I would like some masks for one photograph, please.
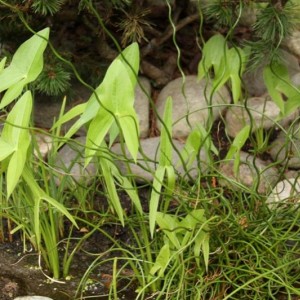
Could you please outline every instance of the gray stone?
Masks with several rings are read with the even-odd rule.
[[[277,184],[273,189],[266,201],[267,204],[270,209],[275,209],[281,207],[286,207],[289,205],[293,205],[297,204],[297,207],[300,202],[300,178],[289,178],[291,179],[286,179],[279,182]]]
[[[144,138],[148,136],[149,132],[149,97],[151,97],[151,86],[150,82],[147,78],[143,77],[139,77],[139,81],[142,87],[144,88],[145,92],[142,89],[138,83],[135,90],[135,98],[134,107],[137,114],[139,118],[140,136],[142,138]]]
[[[294,74],[291,78],[292,84],[299,88],[300,86],[300,73],[298,73]]]
[[[137,165],[132,161],[129,163],[132,173],[135,177],[136,181],[140,183],[147,182],[151,182],[156,169],[158,164],[158,158],[160,139],[159,137],[145,139],[140,141],[140,149],[142,149],[143,154],[139,153],[138,158]],[[194,179],[198,176],[201,171],[201,175],[207,171],[208,160],[204,149],[200,153],[200,170],[198,167],[196,161],[189,166],[187,171],[190,177]],[[110,150],[119,157],[114,160],[121,173],[124,175],[128,174],[127,166],[125,162],[124,156],[122,153],[121,146],[118,142]],[[180,159],[177,153],[173,150],[172,164],[174,167],[176,172],[181,176],[187,176],[185,171],[180,162]],[[184,146],[180,141],[172,139],[172,141],[176,149],[180,152],[183,150]],[[128,159],[130,156],[127,150],[126,150],[125,154]],[[187,181],[190,178],[186,177]]]
[[[52,298],[41,296],[23,296],[19,297],[13,299],[15,300],[53,300]]]
[[[228,187],[234,190],[248,189],[252,191],[257,187],[257,192],[261,194],[267,194],[274,186],[278,180],[279,174],[275,167],[270,167],[267,162],[265,162],[258,158],[256,158],[252,155],[241,151],[240,154],[240,163],[238,169],[238,171],[235,175],[234,168],[234,159],[227,160],[221,162],[219,166],[219,170],[221,177],[219,180],[220,185]]]
[[[296,123],[288,132],[281,131],[278,136],[276,140],[270,145],[270,152],[272,159],[280,164],[288,167],[294,169],[300,169],[300,123]]]
[[[295,30],[289,37],[284,40],[284,44],[285,46],[288,50],[299,58],[300,58],[300,30]]]
[[[205,126],[209,118],[210,112],[212,113],[212,121],[219,117],[225,106],[224,104],[230,103],[231,99],[228,91],[226,87],[223,87],[211,97],[210,96],[211,85],[204,80],[199,81],[196,76],[187,76],[184,86],[181,78],[178,78],[172,81],[163,88],[159,95],[156,103],[157,111],[160,117],[163,117],[165,105],[167,99],[170,95],[173,100],[173,129],[172,136],[175,138],[184,138],[188,136],[192,129],[196,127],[198,123]],[[161,128],[160,122],[156,125]]]
[[[82,137],[78,137],[73,140],[71,140],[64,146],[59,150],[55,159],[53,166],[57,172],[57,183],[59,184],[62,178],[69,175],[71,179],[72,177],[76,182],[85,183],[89,183],[93,177],[97,174],[97,169],[93,161],[84,169],[84,159],[85,161],[84,153],[84,149],[86,137]]]
[[[246,91],[249,96],[261,96],[267,92],[267,89],[264,82],[263,75],[263,71],[267,63],[263,63],[259,66],[253,71],[246,72],[243,76],[243,79],[244,87]],[[287,68],[290,76],[291,77],[295,74],[300,72],[300,69],[298,59],[293,55],[283,50],[281,50],[280,55],[281,58],[283,63]]]
[[[254,97],[250,98],[246,101],[241,102],[231,106],[227,110],[225,118],[226,130],[231,137],[235,137],[237,134],[244,126],[252,124],[252,132],[253,132],[260,128],[268,129],[276,125],[280,117],[280,109],[270,97],[266,96],[267,97]],[[298,115],[298,110],[278,122],[281,126],[285,126],[295,119]],[[252,116],[250,118],[249,112]]]

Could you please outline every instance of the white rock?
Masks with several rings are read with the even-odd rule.
[[[23,296],[19,297],[13,299],[15,300],[53,300],[52,298],[41,296]]]
[[[72,178],[77,182],[84,183],[89,183],[93,176],[95,176],[97,171],[96,168],[95,163],[91,162],[85,169],[84,166],[84,148],[86,137],[82,136],[74,139],[72,142],[72,140],[58,151],[58,154],[54,162],[54,167],[57,171],[57,183],[60,184],[62,178],[68,175]]]
[[[219,117],[225,106],[224,104],[230,103],[231,99],[228,91],[226,87],[223,87],[210,98],[210,84],[207,84],[205,80],[199,81],[196,76],[187,76],[184,86],[181,78],[177,78],[166,85],[159,94],[156,104],[158,114],[162,117],[164,112],[165,104],[168,97],[171,96],[173,100],[173,131],[172,136],[175,138],[183,138],[188,136],[192,129],[196,127],[199,123],[205,126],[208,120],[210,112],[212,112],[212,121]],[[160,122],[157,122],[158,128],[162,128]],[[210,111],[209,107],[213,106]]]
[[[298,122],[288,133],[281,131],[275,141],[270,145],[270,154],[273,160],[283,165],[293,169],[300,169],[300,125]]]
[[[135,91],[135,98],[134,107],[137,114],[139,118],[140,133],[140,137],[143,138],[147,137],[149,132],[149,98],[147,98],[151,96],[151,87],[150,82],[147,78],[143,77],[139,77],[139,79],[140,83],[145,90],[147,94],[143,91],[139,84],[137,84]]]
[[[260,128],[267,129],[271,128],[272,126],[276,125],[276,121],[278,121],[280,116],[280,109],[270,97],[266,96],[267,97],[254,97],[250,98],[246,101],[241,102],[231,106],[227,110],[225,118],[226,130],[231,137],[235,137],[237,134],[244,126],[252,124],[252,132]],[[298,114],[298,110],[289,116],[284,118],[278,123],[283,126],[294,120]],[[252,115],[250,119],[249,113]]]
[[[160,139],[159,137],[145,139],[140,141],[140,147],[143,152],[143,156],[140,152],[138,155],[138,161],[136,165],[134,162],[129,163],[132,173],[135,177],[136,181],[141,183],[146,182],[151,182],[156,169],[158,164],[158,158]],[[199,175],[199,171],[202,174],[206,172],[207,168],[208,160],[204,150],[200,151],[200,171],[196,161],[189,167],[188,172],[189,176],[194,179]],[[111,149],[112,153],[118,154],[120,159],[116,159],[114,160],[121,173],[124,175],[128,174],[127,166],[124,162],[124,156],[123,156],[120,144],[115,144]],[[177,173],[181,176],[186,176],[186,172],[180,163],[180,159],[177,153],[173,149],[173,154],[172,163]],[[172,140],[176,148],[180,153],[183,149],[185,145],[177,140]],[[130,155],[126,149],[126,155],[129,159]],[[186,177],[187,181],[190,178]]]
[[[300,203],[300,178],[289,178],[291,179],[286,179],[277,183],[277,184],[274,188],[266,201],[270,209],[275,209],[279,207],[291,205],[298,204]]]
[[[243,79],[244,87],[246,91],[249,96],[261,96],[267,92],[267,89],[264,82],[263,75],[263,70],[266,64],[264,62],[253,71],[246,72],[243,76]],[[284,65],[287,67],[290,77],[291,77],[295,74],[300,72],[300,69],[298,59],[293,55],[283,50],[280,51],[280,56]]]
[[[255,192],[254,187],[255,189],[257,185],[257,189],[258,193],[262,194],[266,194],[273,188],[275,184],[278,180],[279,175],[277,171],[274,167],[270,167],[267,163],[258,158],[256,158],[252,155],[241,151],[240,154],[240,162],[237,174],[235,174],[234,169],[234,159],[226,161],[221,162],[219,166],[219,171],[222,176],[219,180],[220,185],[228,187],[234,190],[241,190],[241,188],[249,188],[250,190]]]

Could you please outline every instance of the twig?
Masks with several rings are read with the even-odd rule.
[[[142,49],[142,56],[144,57],[148,55],[156,48],[162,44],[169,39],[173,35],[174,31],[174,29],[170,27],[166,31],[161,37],[152,39],[144,49]],[[189,24],[195,21],[199,18],[199,14],[197,13],[189,16],[188,16],[180,21],[175,27],[175,33]]]

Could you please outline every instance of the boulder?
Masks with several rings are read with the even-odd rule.
[[[230,95],[227,88],[224,86],[212,95],[211,94],[211,85],[204,79],[199,81],[196,76],[186,76],[184,84],[182,78],[178,78],[170,82],[163,88],[158,97],[156,102],[157,112],[162,119],[164,112],[165,104],[168,97],[172,97],[173,103],[173,127],[172,136],[175,138],[183,138],[187,137],[193,128],[200,124],[205,127],[207,122],[210,118],[214,120],[219,117],[224,109],[231,101]],[[156,122],[159,129],[161,128],[161,122]]]
[[[239,131],[247,125],[252,124],[252,132],[253,132],[260,128],[269,129],[274,126],[278,122],[282,126],[286,126],[295,119],[299,115],[298,110],[288,116],[280,120],[280,109],[270,97],[269,95],[264,97],[252,97],[245,101],[236,104],[229,107],[226,113],[225,120],[227,134],[234,138]]]
[[[155,170],[157,169],[159,157],[158,158],[159,152],[160,139],[161,138],[157,137],[145,139],[140,141],[140,147],[141,151],[138,155],[138,160],[135,164],[131,159],[129,162],[130,169],[137,182],[141,183],[153,181]],[[207,169],[208,159],[204,150],[201,150],[199,158],[200,162],[200,167],[199,169],[196,161],[190,165],[186,171],[181,164],[180,158],[177,152],[173,150],[172,164],[175,168],[175,172],[177,175],[184,176],[188,180],[187,172],[191,179],[196,179],[199,174],[205,173]],[[125,157],[122,152],[121,146],[118,142],[117,144],[113,145],[111,149],[112,153],[119,155],[114,159],[115,163],[123,175],[128,175],[128,167],[126,163],[130,157],[128,150],[126,150]],[[173,139],[172,141],[175,147],[179,152],[183,151],[184,145],[177,140]]]
[[[84,183],[88,184],[97,173],[97,169],[94,160],[84,169],[84,159],[85,161],[84,153],[84,149],[86,137],[82,136],[69,141],[68,143],[59,150],[53,164],[53,168],[58,171],[56,177],[57,184],[60,184],[62,178],[69,175],[75,182]]]
[[[273,160],[280,164],[292,169],[300,169],[300,123],[296,123],[288,132],[281,131],[278,136],[275,140],[270,146],[270,154]]]
[[[279,175],[277,169],[268,165],[268,163],[250,154],[240,151],[240,161],[237,173],[235,175],[234,168],[234,159],[227,160],[220,163],[219,168],[219,172],[221,176],[219,180],[219,185],[235,190],[256,191],[254,190],[256,187],[257,192],[261,194],[267,194],[274,186],[279,179]]]

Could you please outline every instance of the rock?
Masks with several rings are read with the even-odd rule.
[[[252,132],[260,128],[266,129],[270,129],[272,126],[276,125],[276,121],[278,121],[280,114],[280,109],[270,97],[266,96],[267,97],[257,97],[249,98],[248,100],[229,107],[226,113],[225,119],[226,129],[227,133],[232,137],[235,137],[237,134],[244,126],[252,124]],[[298,115],[298,110],[289,116],[285,118],[278,122],[281,126],[285,126],[295,119]],[[248,110],[251,115],[251,119],[248,112]]]
[[[219,171],[222,176],[219,180],[220,185],[228,187],[234,190],[241,190],[241,187],[248,188],[253,191],[258,183],[257,189],[258,193],[263,194],[267,194],[273,187],[278,180],[279,175],[277,170],[273,167],[268,166],[268,164],[260,159],[253,156],[253,155],[240,151],[240,162],[237,174],[235,174],[234,169],[234,159],[226,161],[221,162],[219,167]]]
[[[243,7],[241,16],[239,22],[239,24],[246,27],[250,27],[254,26],[254,25],[257,20],[257,16],[259,13],[259,9],[254,7],[255,6],[248,5],[250,6],[245,6]]]
[[[138,161],[136,165],[133,161],[129,163],[131,170],[135,177],[137,182],[142,183],[147,182],[151,182],[158,163],[158,150],[160,141],[159,137],[145,139],[140,141],[140,147],[143,152],[143,156],[140,152],[138,155]],[[200,152],[200,162],[201,160],[200,170],[198,169],[197,162],[195,162],[189,167],[188,172],[190,177],[196,179],[200,171],[202,175],[207,169],[208,160],[204,150],[200,151]],[[122,153],[120,144],[118,143],[112,146],[111,151],[116,154],[119,155],[119,159],[116,157],[115,162],[121,173],[124,175],[128,174],[127,166],[124,162],[124,157]],[[187,176],[186,172],[180,163],[179,155],[174,151],[173,152],[172,163],[177,173],[181,176]],[[183,150],[184,146],[180,141],[172,139],[173,142],[177,150],[180,152]],[[130,157],[128,150],[126,148],[126,156]]]
[[[147,78],[143,77],[139,77],[139,81],[145,90],[147,94],[143,91],[141,87],[140,87],[138,83],[135,90],[135,98],[134,107],[139,118],[140,133],[140,137],[143,138],[147,137],[149,132],[149,98],[147,98],[151,96],[151,86],[150,82]]]
[[[292,84],[299,88],[300,86],[300,73],[298,73],[294,74],[291,78]]]
[[[53,300],[52,298],[41,296],[23,296],[19,297],[13,299],[15,300]]]
[[[38,150],[36,149],[34,149],[34,153],[36,157],[39,157],[39,155],[44,159],[46,158],[49,152],[52,148],[53,144],[53,140],[51,136],[41,132],[36,132],[38,133],[34,133],[34,137],[37,144]]]
[[[94,162],[92,162],[84,169],[84,148],[86,137],[82,137],[78,137],[73,140],[71,140],[64,146],[58,151],[57,155],[53,164],[53,168],[57,169],[57,184],[60,184],[62,178],[68,175],[76,182],[84,183],[88,184],[96,174],[97,170]]]
[[[263,63],[259,66],[253,71],[246,72],[243,76],[243,81],[245,90],[249,96],[261,96],[267,92],[267,88],[266,88],[263,77],[263,71],[267,63]],[[299,63],[297,58],[291,54],[283,50],[281,50],[280,56],[284,65],[287,67],[290,77],[291,77],[295,74],[300,72],[300,70]]]
[[[274,188],[269,196],[266,201],[267,204],[270,209],[275,209],[279,207],[285,207],[289,205],[294,205],[300,203],[300,178],[289,178],[291,179],[286,179],[277,183],[277,184]]]
[[[198,81],[197,76],[187,76],[184,87],[184,95],[182,89],[183,87],[182,78],[178,78],[172,81],[163,88],[158,97],[156,104],[158,114],[162,117],[164,112],[165,104],[168,97],[171,96],[173,100],[173,132],[172,136],[175,138],[184,138],[188,136],[192,129],[196,127],[198,123],[205,126],[210,114],[210,105],[212,105],[212,119],[214,120],[219,116],[225,107],[221,104],[227,104],[231,101],[229,93],[226,87],[222,87],[218,92],[214,94],[210,102],[210,85],[204,80]],[[157,123],[159,129],[161,126],[160,122]],[[186,117],[188,113],[188,122]]]
[[[270,146],[270,154],[273,160],[289,168],[296,169],[300,169],[300,125],[298,122],[294,127],[290,129],[288,133],[281,131],[276,139]]]
[[[288,50],[299,58],[300,58],[300,30],[295,30],[289,37],[285,39],[284,44],[285,46]]]

